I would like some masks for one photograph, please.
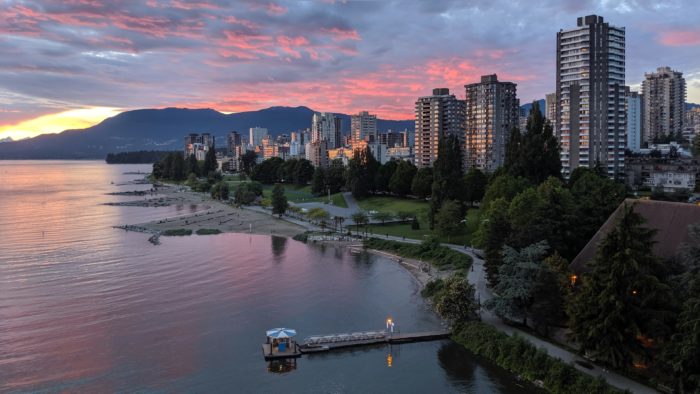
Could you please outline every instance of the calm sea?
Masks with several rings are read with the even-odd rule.
[[[449,340],[394,346],[382,346],[303,357],[294,364],[269,364],[262,359],[261,347],[266,329],[281,326],[296,328],[300,336],[382,328],[384,320],[390,315],[404,331],[438,329],[441,323],[425,305],[411,276],[392,261],[366,255],[354,256],[336,247],[308,246],[290,239],[240,234],[163,238],[157,247],[147,241],[148,235],[126,232],[112,227],[195,211],[199,207],[190,205],[155,208],[107,206],[102,203],[144,198],[106,195],[111,192],[146,189],[151,186],[127,184],[143,176],[123,173],[150,170],[145,165],[107,165],[101,162],[41,161],[0,161],[0,392],[94,392],[376,393],[527,392],[507,373],[479,360]]]

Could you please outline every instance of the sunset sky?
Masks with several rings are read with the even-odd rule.
[[[557,30],[575,26],[576,17],[596,13],[614,25],[627,27],[627,83],[636,87],[645,73],[667,65],[685,74],[690,102],[700,102],[700,10],[696,0],[657,1],[639,0],[561,0],[539,1],[490,0],[452,1],[297,1],[266,3],[254,1],[176,0],[120,1],[94,0],[30,1],[0,0],[0,138],[19,138],[70,128],[83,128],[121,110],[175,106],[235,112],[280,105],[289,106],[305,105],[317,110],[350,113],[365,109],[389,119],[411,119],[415,99],[436,87],[448,87],[464,97],[463,84],[477,81],[481,74],[498,73],[499,79],[516,82],[521,103],[540,98],[554,90],[555,42]]]

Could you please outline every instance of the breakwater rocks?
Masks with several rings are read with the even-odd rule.
[[[132,225],[123,225],[121,226],[114,226],[114,228],[122,229],[126,231],[145,233],[152,234],[148,241],[155,245],[159,245],[159,239],[161,232],[157,230],[149,229],[144,227]]]
[[[185,199],[180,197],[179,198],[173,197],[160,197],[162,198],[157,198],[133,201],[115,202],[104,203],[103,205],[116,206],[126,206],[149,207],[163,207],[172,205],[183,204],[185,203]]]

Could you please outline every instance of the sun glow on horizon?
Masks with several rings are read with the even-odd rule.
[[[0,140],[9,137],[15,140],[34,137],[44,134],[54,134],[71,129],[80,129],[89,127],[94,125],[109,117],[119,114],[122,110],[117,108],[105,107],[92,107],[86,108],[69,110],[53,114],[44,115],[36,118],[27,120],[11,125],[0,126]]]

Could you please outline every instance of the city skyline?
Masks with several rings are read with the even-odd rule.
[[[317,111],[356,113],[365,109],[385,119],[411,119],[415,98],[428,95],[433,88],[445,86],[462,98],[464,84],[478,82],[481,75],[497,73],[501,79],[516,82],[522,104],[541,98],[555,90],[555,34],[581,15],[598,14],[614,25],[627,28],[627,83],[637,90],[646,73],[664,65],[683,72],[687,82],[688,102],[700,102],[700,66],[696,60],[700,45],[700,33],[688,8],[694,5],[689,1],[658,2],[552,2],[536,9],[526,4],[487,2],[465,3],[441,1],[428,4],[387,2],[311,3],[282,2],[270,3],[239,2],[235,5],[213,2],[150,1],[143,5],[116,6],[98,1],[48,2],[5,2],[0,7],[0,48],[8,55],[0,64],[0,137],[23,137],[93,124],[124,109],[168,107],[212,108],[225,112],[253,110],[278,105],[306,105]]]

